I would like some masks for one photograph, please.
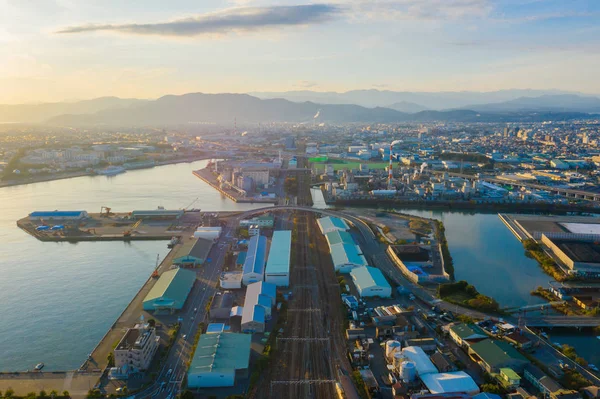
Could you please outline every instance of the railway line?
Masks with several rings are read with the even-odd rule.
[[[291,272],[291,285],[292,297],[289,302],[287,322],[282,335],[277,339],[276,349],[268,378],[260,387],[257,397],[280,398],[302,398],[327,399],[337,397],[336,384],[339,368],[349,369],[345,355],[345,345],[342,332],[343,316],[340,312],[341,306],[340,291],[329,256],[318,249],[328,247],[322,242],[325,238],[313,232],[318,231],[314,216],[307,212],[297,212],[295,219],[295,233],[293,261]]]

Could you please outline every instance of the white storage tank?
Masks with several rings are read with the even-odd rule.
[[[399,371],[402,363],[407,360],[406,358],[401,351],[396,351],[392,356],[392,364],[395,370]]]
[[[416,378],[417,372],[416,367],[414,363],[409,361],[404,361],[400,364],[399,371],[399,376],[402,381],[406,383],[408,383],[413,382]]]
[[[395,352],[400,350],[401,348],[401,344],[399,341],[393,340],[387,340],[385,344],[385,357],[390,358]]]

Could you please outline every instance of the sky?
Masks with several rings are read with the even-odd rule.
[[[490,91],[515,88],[554,89],[600,95],[600,0],[325,0],[319,3],[283,0],[152,0],[136,1],[110,0],[0,0],[0,103],[32,103],[84,99],[106,96],[156,98],[166,94],[306,90],[342,92],[357,89],[373,89],[405,91]]]

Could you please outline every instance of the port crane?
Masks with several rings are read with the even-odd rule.
[[[158,272],[159,264],[159,254],[157,254],[156,261],[156,265],[154,270],[152,274],[151,275],[152,278],[158,278],[159,276]]]
[[[182,209],[185,211],[186,211],[194,204],[199,200],[199,197],[198,197],[194,199],[189,205]]]
[[[100,215],[102,217],[106,217],[108,218],[111,214],[111,208],[106,206],[101,206],[101,210]]]
[[[123,232],[123,236],[126,237],[130,237],[132,232],[142,223],[142,219],[140,219],[134,223],[129,229]]]

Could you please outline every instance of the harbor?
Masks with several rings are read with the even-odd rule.
[[[208,168],[198,170],[194,170],[192,173],[197,177],[209,185],[227,198],[237,203],[249,203],[270,204],[274,204],[278,202],[277,198],[265,197],[266,198],[247,197],[243,191],[237,190],[229,186],[223,186],[219,182]]]

